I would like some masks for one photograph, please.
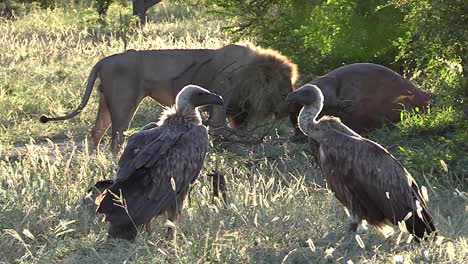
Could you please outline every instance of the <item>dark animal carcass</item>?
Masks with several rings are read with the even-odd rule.
[[[418,107],[422,110],[428,107],[429,94],[417,87],[411,82],[392,70],[380,65],[369,63],[357,63],[344,66],[334,70],[323,76],[317,78],[310,82],[320,88],[325,97],[324,108],[320,115],[330,115],[340,117],[343,123],[358,132],[362,132],[381,127],[383,120],[395,123],[400,121],[400,112],[404,109],[412,109]]]

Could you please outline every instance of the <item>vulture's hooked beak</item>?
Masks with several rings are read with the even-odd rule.
[[[211,96],[211,103],[208,104],[223,105],[224,103],[224,101],[222,97],[216,94],[212,93],[210,94]]]
[[[289,93],[286,100],[288,101],[286,102],[293,103],[297,103],[299,100],[301,96],[300,95],[298,92],[298,90],[297,90],[293,92],[291,92]]]
[[[298,104],[305,105],[311,105],[316,104],[321,107],[323,104],[323,95],[319,88],[315,85],[307,84],[288,94],[287,99],[287,101],[291,103],[294,102]]]
[[[206,93],[204,94],[200,94],[200,95],[196,97],[194,104],[197,108],[198,107],[209,105],[223,105],[224,103],[224,101],[222,97],[214,93]]]

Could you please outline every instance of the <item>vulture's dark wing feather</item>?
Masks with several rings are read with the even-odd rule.
[[[402,166],[388,151],[378,144],[365,138],[346,135],[334,129],[329,129],[321,141],[321,163],[327,177],[327,181],[339,200],[348,207],[359,207],[355,203],[359,203],[362,208],[354,208],[361,210],[364,215],[377,215],[382,214],[394,223],[405,218],[408,213],[417,211],[416,199],[424,211],[430,216],[426,203],[422,196],[416,183],[409,173]]]
[[[330,116],[323,116],[320,120],[320,127],[323,128],[330,130],[331,129],[336,130],[340,132],[349,136],[353,136],[357,138],[361,138],[361,136],[342,123],[341,122],[339,118]],[[319,142],[311,137],[309,137],[308,140],[309,145],[312,151],[315,161],[318,166],[320,166],[319,150],[320,146]]]
[[[121,182],[126,180],[137,170],[143,167],[149,167],[153,165],[163,156],[167,153],[167,152],[188,129],[183,126],[173,126],[163,125],[160,127],[151,128],[146,130],[141,130],[129,137],[128,143],[119,161],[119,169],[114,182]]]

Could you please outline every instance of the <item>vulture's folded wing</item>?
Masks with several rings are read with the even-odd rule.
[[[149,199],[161,201],[165,199],[161,196],[169,197],[167,193],[180,193],[188,190],[189,186],[196,178],[202,169],[208,146],[208,136],[205,127],[194,127],[179,137],[177,144],[162,158],[158,162],[151,170],[151,182],[148,182],[148,189],[146,189],[145,194]]]
[[[170,148],[177,143],[178,139],[187,131],[187,128],[183,126],[172,126],[162,125],[162,126],[140,131],[129,137],[128,143],[119,161],[119,168],[114,182],[121,182],[126,180],[137,170],[143,167],[149,167],[155,164],[161,157],[165,155]]]
[[[208,137],[206,128],[200,126],[196,126],[181,134],[171,147],[167,148],[169,144],[160,146],[156,144],[160,150],[165,152],[165,154],[158,153],[146,158],[147,162],[133,173],[132,179],[127,180],[132,182],[138,178],[140,183],[137,190],[131,194],[139,197],[134,200],[145,198],[145,203],[132,203],[133,199],[129,197],[129,204],[132,204],[131,213],[138,219],[146,219],[145,215],[149,213],[149,210],[153,210],[153,214],[159,214],[169,206],[179,202],[177,197],[183,197],[188,191],[191,183],[197,178],[203,165],[208,146]],[[146,208],[150,203],[150,209]],[[151,147],[152,142],[147,147]],[[155,157],[159,157],[156,161]],[[173,137],[176,134],[172,133]],[[148,157],[146,155],[141,157]]]
[[[395,158],[384,148],[378,144],[365,138],[346,135],[331,128],[325,137],[322,145],[323,151],[329,164],[326,169],[335,176],[332,183],[336,191],[337,196],[342,195],[341,199],[345,199],[345,195],[349,194],[365,203],[373,204],[373,207],[380,208],[383,214],[390,219],[394,217],[401,219],[405,217],[407,213],[416,210],[415,197],[422,207],[427,210],[427,206],[421,195],[415,182],[411,176]]]

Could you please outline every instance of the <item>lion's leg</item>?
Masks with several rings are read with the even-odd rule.
[[[218,106],[214,105],[209,108],[209,113],[208,122],[207,122],[210,128],[210,133],[214,138],[217,141],[221,141],[227,136],[226,133],[227,126],[226,119],[226,110],[225,106]],[[226,101],[225,99],[225,103],[226,105]]]
[[[107,102],[103,93],[101,92],[100,91],[99,104],[99,108],[96,120],[94,125],[92,129],[91,130],[91,137],[93,141],[93,146],[95,150],[98,150],[98,147],[103,136],[111,125],[111,118]]]
[[[130,97],[122,97],[126,100],[123,102],[118,101],[120,100],[115,100],[113,104],[109,105],[111,114],[112,124],[112,129],[111,150],[114,154],[118,154],[124,142],[124,133],[128,128],[133,117],[143,97],[139,96],[133,99]]]
[[[224,127],[226,124],[226,108],[223,106],[212,105],[209,110],[209,114],[208,123],[212,128],[217,128]]]
[[[112,128],[111,150],[114,154],[118,154],[124,142],[124,133],[128,128],[135,112],[137,107],[133,107],[130,109],[128,109],[129,113],[122,113],[122,115],[115,118],[116,120],[117,121],[113,121]]]

